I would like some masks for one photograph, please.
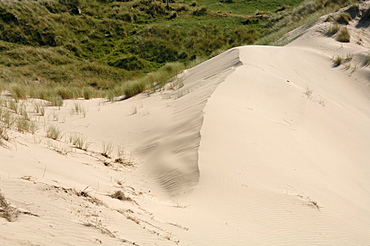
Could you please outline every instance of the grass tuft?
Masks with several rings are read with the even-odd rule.
[[[9,86],[9,91],[12,95],[16,102],[17,102],[21,99],[26,99],[27,97],[27,90],[24,85],[18,84],[13,84]]]
[[[142,92],[145,91],[146,87],[146,85],[145,81],[141,80],[137,80],[139,81],[135,81],[128,84],[124,87],[123,91],[126,98],[129,98]]]
[[[59,140],[57,139],[61,138],[61,131],[56,126],[50,125],[49,125],[46,131],[47,137],[52,139],[55,140]]]
[[[87,110],[81,103],[75,102],[74,101],[73,107],[71,113],[72,114],[83,115],[84,119],[85,118],[87,114]]]
[[[107,158],[110,158],[110,154],[112,153],[113,149],[113,144],[111,142],[105,143],[107,142],[102,142],[102,151],[101,155]]]
[[[337,57],[333,59],[333,62],[334,66],[340,66],[343,62],[343,58],[339,56],[337,56]]]
[[[71,134],[69,138],[69,142],[77,148],[83,150],[87,151],[90,145],[90,141],[85,137],[81,135],[77,134]]]
[[[339,24],[335,23],[331,25],[328,31],[329,36],[330,35],[333,35],[339,32],[340,28]]]
[[[28,120],[24,117],[18,117],[16,120],[16,127],[18,131],[22,133],[30,131],[29,130],[30,125]]]
[[[343,42],[350,42],[350,35],[348,31],[348,28],[346,27],[342,27],[339,32],[337,38],[338,41]]]

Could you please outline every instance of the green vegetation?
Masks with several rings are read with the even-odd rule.
[[[336,67],[341,65],[341,64],[350,62],[353,58],[353,55],[351,54],[349,54],[345,57],[338,56],[332,59],[333,61],[333,65],[336,66]]]
[[[338,17],[336,19],[337,22],[341,24],[345,24],[345,25],[349,24],[349,23],[352,19],[351,15],[348,13],[340,13]]]
[[[339,32],[340,28],[340,25],[336,23],[334,24],[332,24],[328,32],[329,35],[333,35]]]
[[[337,38],[338,41],[343,42],[350,42],[350,35],[348,31],[347,27],[342,27],[339,32]]]
[[[330,0],[314,0],[310,1],[305,1],[301,4],[295,8],[289,9],[283,11],[279,11],[269,17],[266,21],[264,25],[266,29],[264,32],[263,38],[259,39],[255,44],[286,44],[286,40],[279,40],[283,35],[292,30],[301,26],[309,26],[315,23],[320,16],[333,12],[344,6],[346,6],[359,1],[349,0],[342,0],[338,1]]]
[[[11,93],[16,101],[30,97],[43,99],[50,102],[51,106],[61,106],[66,98],[82,98],[105,97],[112,101],[119,96],[130,97],[145,90],[158,90],[173,76],[186,66],[191,66],[195,61],[213,56],[219,51],[242,45],[257,43],[265,44],[273,42],[287,32],[300,25],[314,21],[319,15],[332,11],[352,2],[351,0],[314,0],[310,1],[298,0],[276,0],[256,1],[234,0],[200,0],[196,2],[191,0],[171,1],[167,7],[165,1],[153,0],[26,0],[22,1],[1,1],[0,6],[0,91],[7,90]]]
[[[59,129],[55,126],[51,125],[50,124],[46,130],[47,137],[53,139],[53,140],[57,140],[61,137],[61,133]]]
[[[71,134],[69,138],[69,142],[77,148],[83,150],[87,151],[88,148],[90,144],[90,141],[85,137],[79,134]]]

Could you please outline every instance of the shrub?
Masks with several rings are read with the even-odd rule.
[[[339,32],[337,39],[338,41],[343,42],[350,42],[350,37],[347,27],[342,27],[340,31]]]

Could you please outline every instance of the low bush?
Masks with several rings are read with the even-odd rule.
[[[342,27],[339,32],[337,38],[338,41],[343,42],[350,42],[350,35],[348,31],[348,28],[346,27]]]
[[[340,25],[336,23],[334,24],[332,24],[329,29],[328,32],[329,35],[333,35],[337,33],[338,33],[338,32],[340,29]]]

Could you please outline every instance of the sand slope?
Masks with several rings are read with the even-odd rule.
[[[11,206],[18,209],[18,218],[12,223],[0,217],[0,245],[368,245],[370,241],[370,151],[370,67],[363,63],[370,49],[369,26],[358,26],[358,18],[351,22],[349,28],[354,38],[350,43],[340,43],[325,34],[331,24],[323,19],[286,47],[249,46],[234,48],[185,72],[165,90],[149,95],[144,93],[133,98],[113,103],[106,102],[102,99],[66,101],[63,108],[47,108],[46,117],[34,116],[40,127],[35,135],[8,131],[11,139],[4,147],[0,147],[0,189]],[[67,141],[71,134],[79,134],[89,139],[88,151],[77,149]],[[58,126],[64,135],[58,142],[45,138],[45,127],[51,124]],[[335,68],[331,59],[336,56],[353,57],[350,61]],[[76,102],[87,110],[85,116],[71,112]],[[112,144],[112,150],[106,158],[100,154],[108,142]],[[110,196],[117,191],[122,191],[127,197],[121,201]],[[124,161],[114,161],[119,157],[118,150],[124,149]]]

